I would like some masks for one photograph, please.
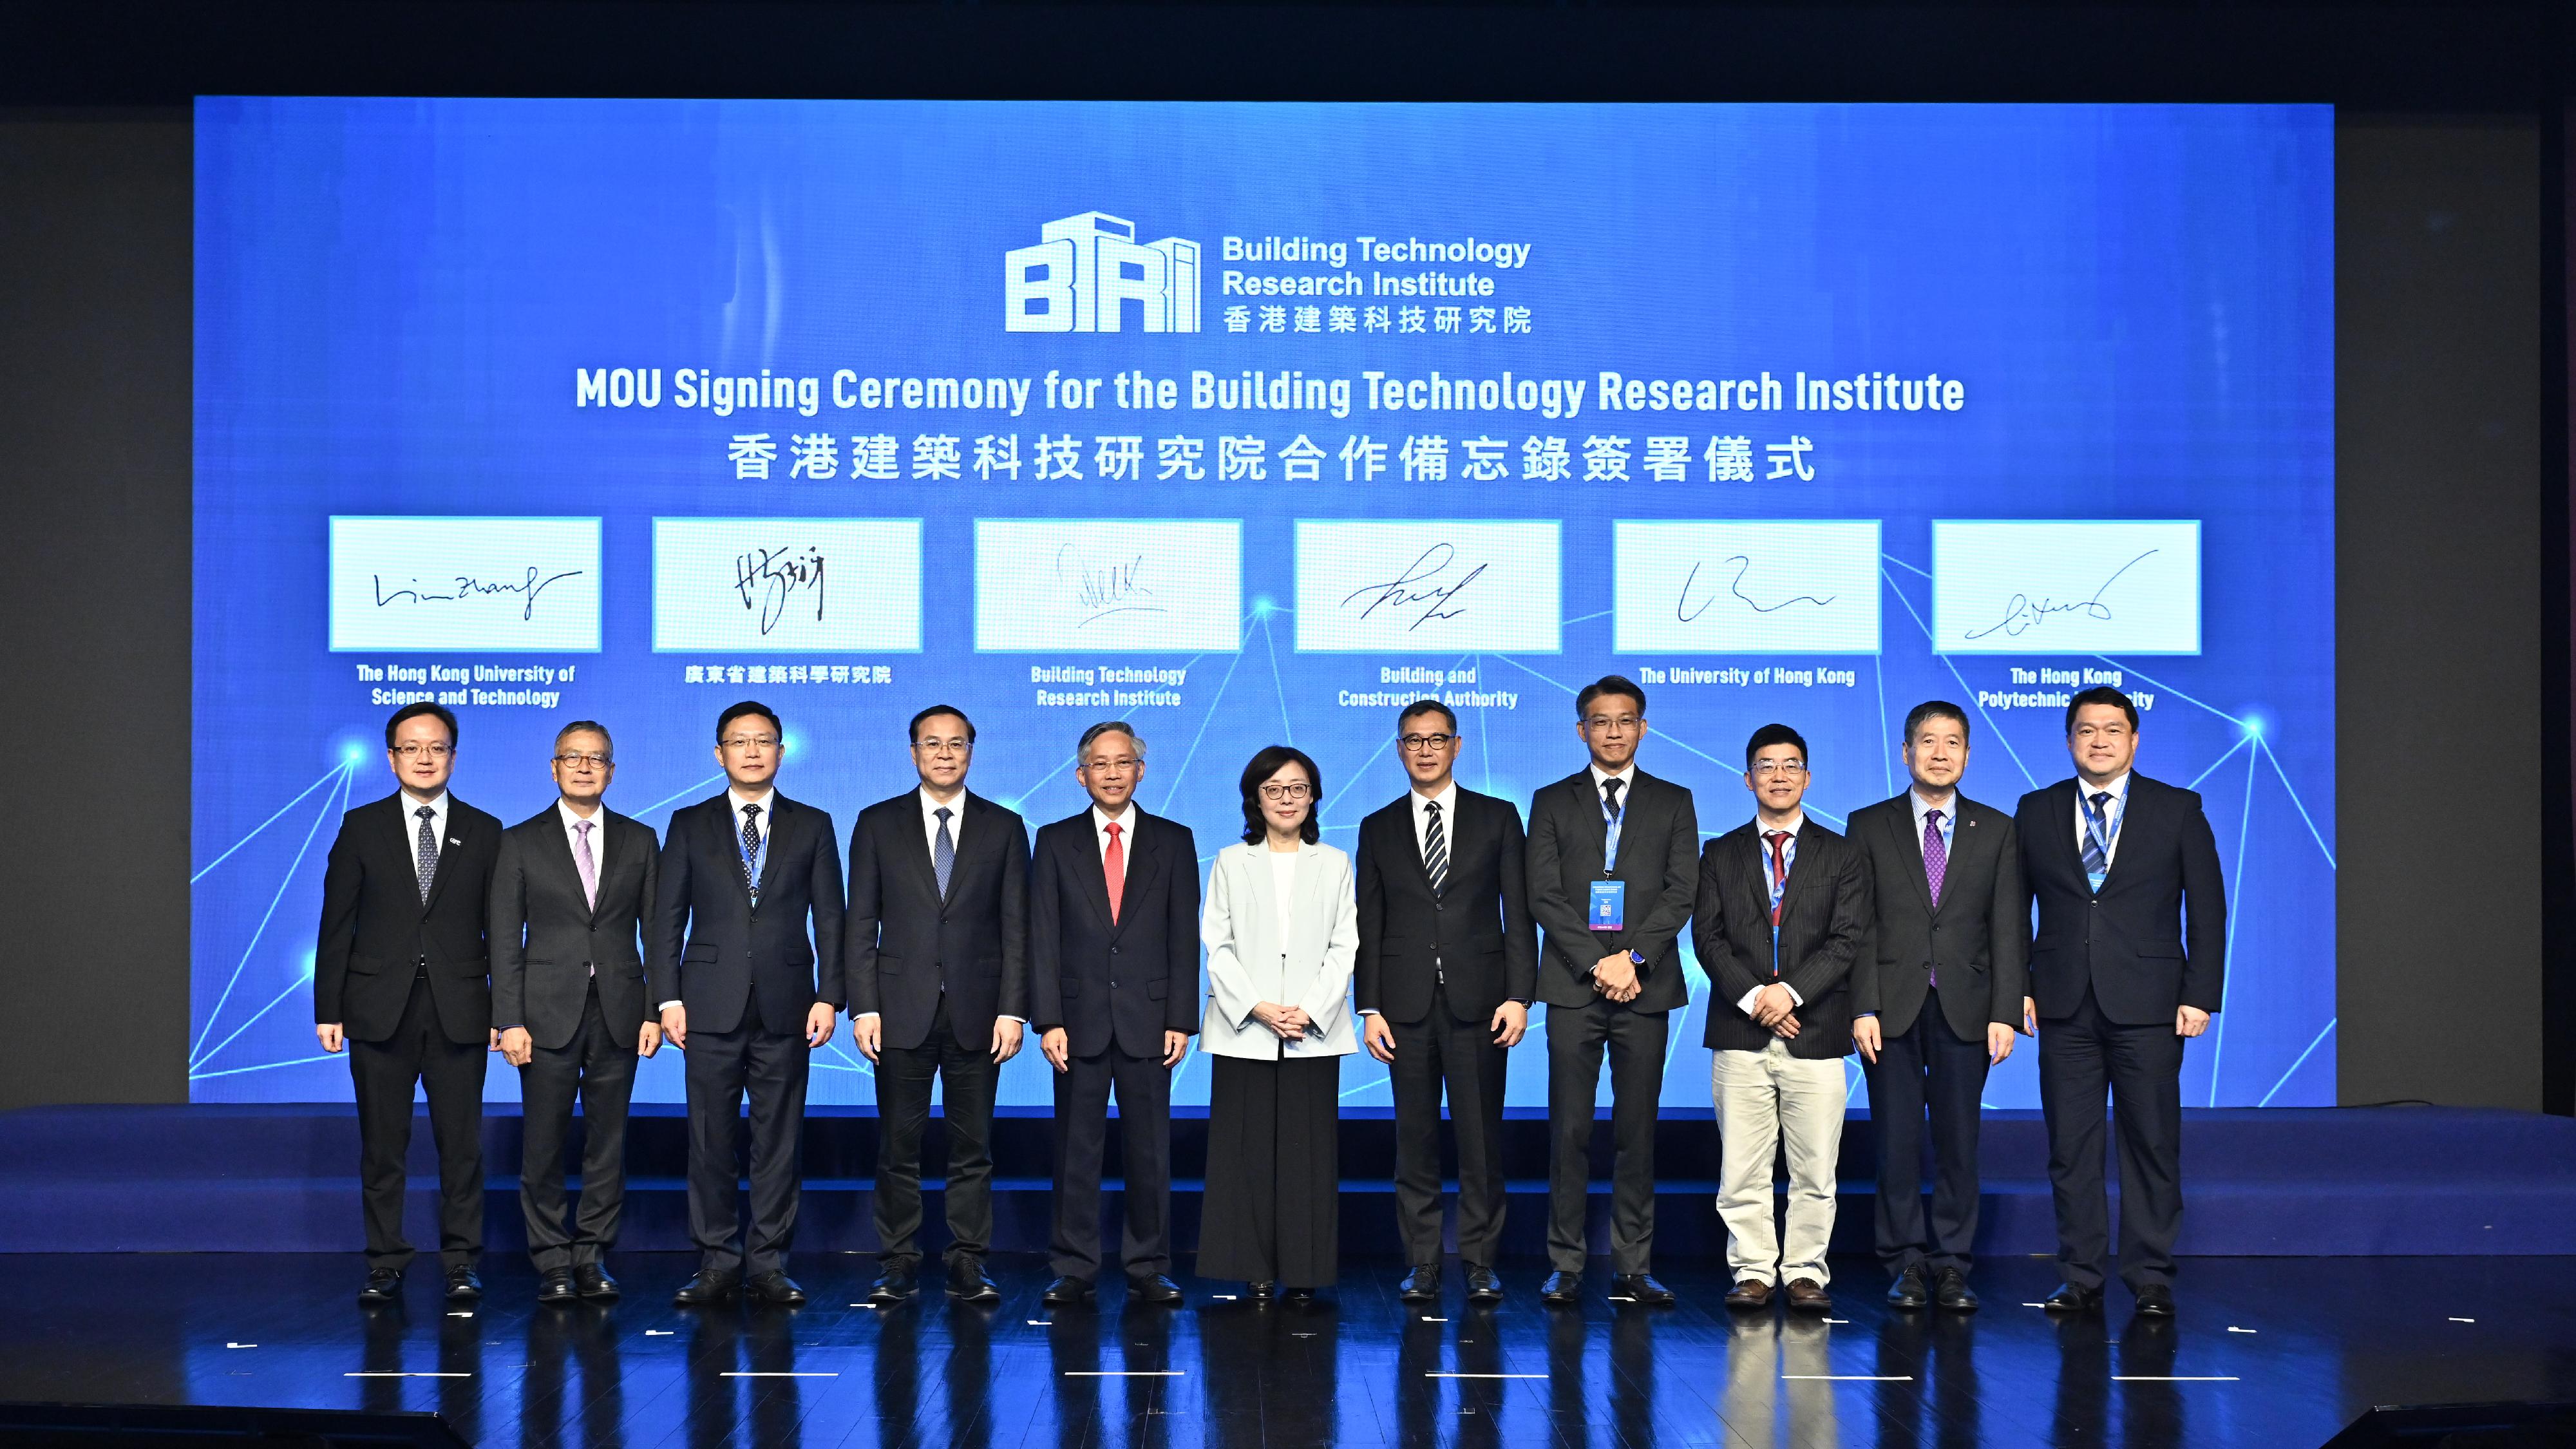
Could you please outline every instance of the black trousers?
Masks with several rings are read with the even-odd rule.
[[[1932,1273],[1947,1267],[1968,1272],[1979,1218],[1981,1094],[1990,1066],[1983,1043],[1962,1043],[1942,1015],[1936,985],[1906,1033],[1884,1037],[1877,1063],[1863,1062],[1877,1147],[1875,1236],[1878,1252],[1892,1274],[1919,1263]],[[1928,1227],[1922,1189],[1922,1157],[1927,1105],[1934,1171]]]
[[[415,1254],[402,1229],[407,1178],[405,1164],[412,1131],[415,1083],[424,1093],[440,1165],[440,1254],[443,1267],[475,1266],[482,1248],[483,1172],[480,1132],[487,1043],[458,1044],[449,1040],[440,1026],[426,977],[416,977],[394,1034],[382,1042],[347,1042],[360,1134],[360,1171],[368,1266],[403,1270]]]
[[[2119,1134],[2118,1163],[2121,1191],[2119,1260],[2122,1278],[2134,1288],[2171,1283],[2181,1212],[2179,1075],[2185,1047],[2170,1021],[2128,1026],[2105,1020],[2089,987],[2075,1014],[2039,1023],[2040,1078],[2062,1275],[2072,1285],[2097,1289],[2106,1280],[2109,1220],[2104,1170],[2105,1096],[2108,1091]]]
[[[1396,1046],[1390,1069],[1396,1121],[1395,1199],[1399,1225],[1409,1264],[1437,1264],[1443,1252],[1439,1124],[1445,1087],[1458,1154],[1458,1251],[1468,1265],[1490,1267],[1494,1263],[1504,1219],[1505,1189],[1501,1150],[1507,1052],[1494,1043],[1487,1018],[1463,1022],[1454,1017],[1443,985],[1435,985],[1429,1012],[1417,1023],[1387,1022]]]
[[[635,1035],[612,1030],[603,1016],[594,981],[587,997],[580,1026],[561,1049],[534,1048],[529,1064],[520,1068],[524,1124],[520,1193],[532,1259],[539,1272],[597,1264],[615,1240],[623,1203],[625,1134],[638,1058]],[[568,1225],[564,1154],[577,1099],[586,1125],[578,1217]]]
[[[914,1049],[882,1048],[874,1075],[880,1115],[880,1150],[875,1177],[874,1214],[885,1267],[916,1265],[921,1256],[917,1241],[922,1222],[922,1148],[935,1078],[940,1085],[949,1147],[944,1210],[951,1240],[946,1256],[980,1258],[987,1252],[993,1231],[991,1135],[999,1069],[987,1046],[966,1047],[956,1040],[943,991],[926,1040]]]
[[[1055,1274],[1091,1280],[1099,1272],[1102,1260],[1101,1201],[1109,1102],[1114,1085],[1121,1130],[1124,1186],[1121,1261],[1129,1278],[1169,1273],[1171,1265],[1169,1222],[1170,1095],[1171,1073],[1159,1056],[1133,1057],[1121,1052],[1114,1039],[1100,1055],[1069,1058],[1067,1072],[1053,1074],[1056,1163],[1051,1224],[1051,1266]]]
[[[1585,1268],[1590,1146],[1601,1066],[1606,1048],[1612,1083],[1614,1164],[1610,1249],[1614,1273],[1643,1273],[1650,1270],[1654,1215],[1654,1135],[1669,1032],[1669,1013],[1642,1011],[1598,998],[1577,1008],[1550,1004],[1546,1019],[1549,1065],[1550,1176],[1548,1247],[1552,1269],[1577,1273]]]
[[[684,1055],[689,1128],[689,1205],[692,1237],[701,1251],[701,1269],[727,1275],[784,1271],[801,1201],[801,1134],[812,1057],[799,1021],[784,1034],[766,1030],[754,1001],[733,1033],[690,1030]],[[751,1220],[746,1234],[741,1222],[737,1171],[747,1096],[750,1133],[748,1166]]]
[[[1328,1286],[1337,1280],[1339,1057],[1259,1060],[1212,1054],[1206,1178],[1197,1271],[1202,1277],[1309,1287]]]

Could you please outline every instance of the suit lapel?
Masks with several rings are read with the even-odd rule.
[[[1150,879],[1160,854],[1162,830],[1158,826],[1148,827],[1146,814],[1139,806],[1130,809],[1129,829],[1119,920],[1110,923],[1113,935],[1121,934],[1133,915],[1127,904],[1133,899],[1133,889],[1140,880]],[[1105,873],[1095,858],[1092,877],[1104,920],[1107,919]]]
[[[1780,906],[1781,920],[1788,919],[1792,905],[1804,895],[1812,867],[1822,868],[1830,865],[1831,847],[1820,834],[1810,834],[1806,828],[1814,823],[1810,820],[1802,823],[1802,829],[1793,842],[1794,853]]]
[[[772,889],[779,868],[782,840],[794,811],[793,802],[773,790],[771,799],[770,818],[762,850],[760,874],[758,878],[760,895],[765,898]],[[737,867],[737,877],[742,873]]]
[[[1921,859],[1921,847],[1913,836],[1911,790],[1893,801],[1894,810],[1889,821],[1889,828],[1899,849],[1899,859],[1911,859],[1914,867],[1907,872],[1917,895],[1928,911],[1937,914],[1941,906],[1930,895],[1928,876]]]
[[[561,819],[559,806],[550,806],[544,817],[546,844],[540,848],[541,855],[551,863],[561,882],[567,884],[572,899],[582,899],[578,865]],[[604,873],[605,830],[594,828],[594,864]]]
[[[472,833],[472,827],[460,804],[451,794],[449,800],[447,831],[440,843],[430,891],[422,906],[423,915],[434,909],[454,872],[449,868],[451,857],[462,849]]]
[[[1573,806],[1583,826],[1570,832],[1572,849],[1569,857],[1586,879],[1601,879],[1605,854],[1607,825],[1602,812],[1599,792],[1588,767],[1565,782],[1571,793]]]

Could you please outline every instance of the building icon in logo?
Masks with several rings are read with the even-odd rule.
[[[1133,222],[1091,211],[1043,225],[1039,244],[1006,252],[1006,329],[1013,332],[1196,332],[1200,330],[1200,250],[1197,243],[1174,236],[1140,245]]]

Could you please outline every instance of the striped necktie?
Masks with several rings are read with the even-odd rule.
[[[1433,894],[1438,897],[1445,892],[1448,852],[1440,805],[1436,800],[1426,803],[1427,815],[1423,848],[1425,867]]]

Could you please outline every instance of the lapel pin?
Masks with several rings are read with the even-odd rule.
[[[461,839],[455,838],[450,838],[448,842],[449,846],[461,846]]]

